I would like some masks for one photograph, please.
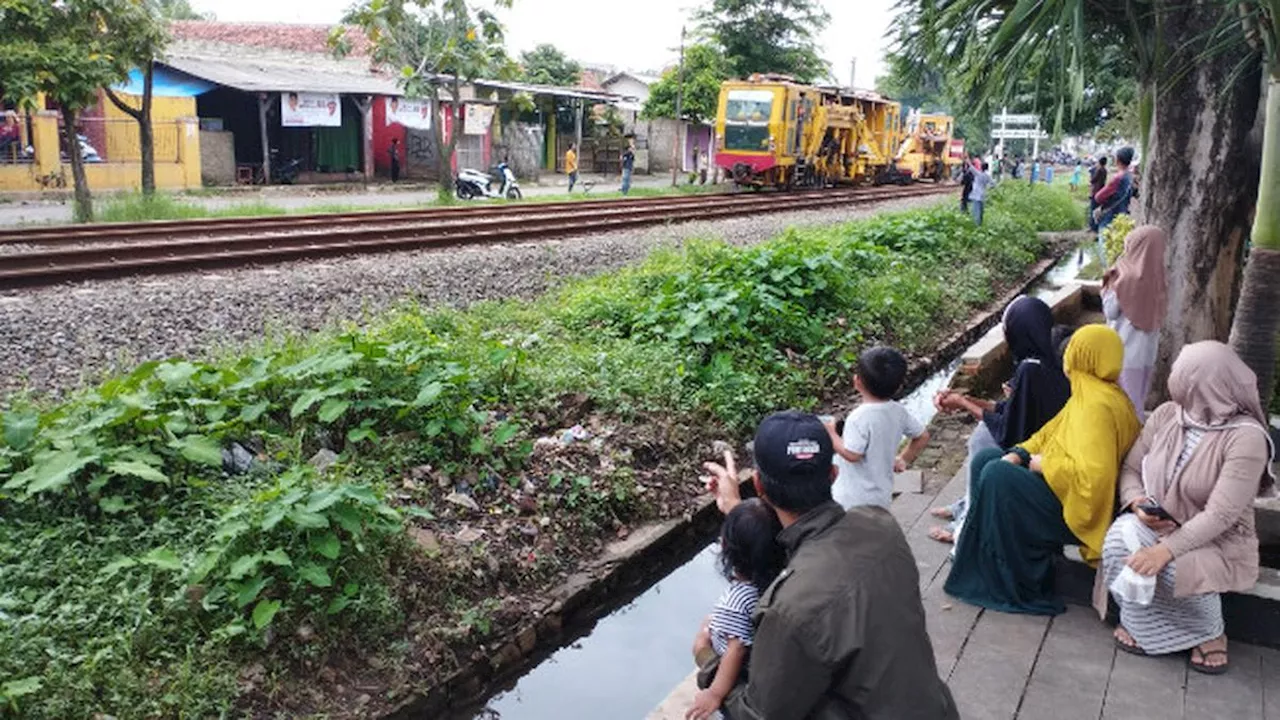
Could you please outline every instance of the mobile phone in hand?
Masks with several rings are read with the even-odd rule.
[[[1172,522],[1180,527],[1180,523],[1175,519],[1161,506],[1152,500],[1148,499],[1137,504],[1137,508],[1146,514],[1160,519]]]

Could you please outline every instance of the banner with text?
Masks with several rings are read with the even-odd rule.
[[[429,100],[420,100],[398,97],[384,97],[386,125],[399,124],[405,127],[422,130],[427,130],[431,128],[431,104]]]
[[[338,127],[342,125],[341,96],[335,93],[321,93],[289,92],[281,94],[281,126],[286,127],[311,127],[315,126]]]
[[[490,127],[494,113],[494,105],[465,104],[465,111],[464,134],[473,135],[483,135],[487,133]]]

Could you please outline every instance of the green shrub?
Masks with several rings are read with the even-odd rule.
[[[1021,182],[1002,182],[991,192],[986,209],[988,213],[995,211],[1015,219],[1036,231],[1057,231],[1083,228],[1085,223],[1085,208],[1060,188],[1054,188],[1038,183],[1034,185]]]
[[[1118,214],[1102,232],[1103,240],[1107,256],[1107,266],[1114,264],[1124,250],[1124,243],[1127,236],[1137,225],[1129,214]]]

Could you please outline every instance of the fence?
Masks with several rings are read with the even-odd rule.
[[[81,152],[86,162],[141,162],[141,146],[139,134],[139,124],[131,118],[113,118],[87,117],[77,120],[77,131]],[[182,120],[152,120],[152,129],[155,164],[176,164],[182,162],[181,149],[181,138],[186,126]],[[60,152],[64,162],[69,156],[63,125],[59,119]]]
[[[578,154],[579,162],[579,171],[584,174],[621,175],[621,154],[627,146],[628,138],[610,135],[596,136],[584,135],[581,148]],[[556,140],[556,153],[555,160],[557,172],[563,172],[565,153],[575,138],[568,135],[559,135]],[[648,149],[648,138],[640,136],[635,138],[637,154]]]
[[[63,189],[70,184],[70,157],[59,114],[54,111],[38,111],[15,119],[11,116],[0,117],[0,137],[6,140],[0,144],[0,192],[23,192]],[[85,175],[90,187],[96,190],[137,189],[141,179],[141,156],[137,122],[129,118],[104,118],[90,116],[76,123],[77,138],[73,141],[85,162]],[[154,122],[156,188],[173,189],[199,187],[201,162],[199,137],[195,118],[162,119]]]

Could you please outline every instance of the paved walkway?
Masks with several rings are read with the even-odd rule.
[[[1114,649],[1110,627],[1101,623],[1091,609],[1071,605],[1067,613],[1055,618],[1014,615],[979,609],[948,598],[943,591],[949,547],[928,539],[927,532],[935,522],[927,509],[953,501],[964,492],[963,470],[943,486],[935,479],[925,493],[898,496],[891,511],[902,525],[920,567],[921,589],[939,672],[951,688],[963,720],[1203,720],[1221,718],[1235,720],[1280,720],[1280,651],[1231,643],[1231,672],[1216,678],[1189,671],[1185,654],[1156,658],[1136,657]],[[650,715],[648,720],[681,720],[693,691],[690,678]]]
[[[254,190],[234,190],[218,195],[175,195],[184,203],[202,206],[211,210],[261,202],[293,211],[300,211],[308,208],[340,205],[364,208],[404,206],[419,206],[435,201],[435,185],[415,184],[404,190],[383,182],[371,190],[361,189],[342,192],[319,186],[276,187]],[[0,226],[40,223],[70,223],[73,216],[70,200],[32,199],[0,202]],[[562,175],[543,175],[542,184],[522,186],[522,193],[528,197],[563,194],[567,191],[567,178]],[[587,176],[584,180],[595,183],[590,192],[602,195],[616,193],[620,188],[620,177]],[[670,186],[670,175],[636,175],[633,180],[633,188],[661,188]],[[110,198],[108,192],[94,197],[99,206]]]

